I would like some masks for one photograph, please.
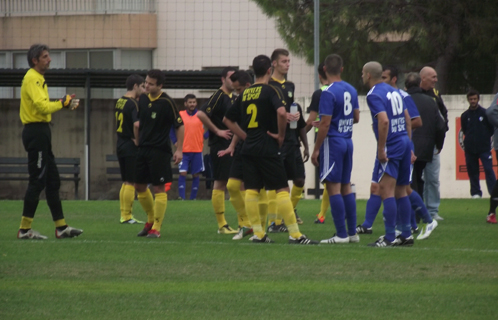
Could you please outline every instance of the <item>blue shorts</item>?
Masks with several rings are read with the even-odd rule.
[[[187,153],[183,153],[183,158],[181,162],[179,164],[179,172],[187,172],[191,174],[196,174],[204,171],[205,169],[203,160],[203,156],[202,152],[185,152]]]
[[[352,139],[347,139],[335,137],[326,137],[321,147],[319,156],[320,172],[320,182],[329,182],[345,184],[350,183],[353,162],[352,158],[353,152],[353,146]]]
[[[406,147],[403,154],[398,157],[390,157],[388,152],[389,161],[385,163],[380,163],[377,157],[375,161],[372,177],[372,182],[379,183],[385,173],[392,177],[396,179],[397,185],[401,186],[410,184],[412,171],[411,158],[411,150],[410,143],[406,143]]]

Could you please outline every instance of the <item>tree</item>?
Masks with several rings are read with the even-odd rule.
[[[465,0],[337,0],[320,0],[320,59],[331,53],[340,54],[345,61],[344,79],[359,87],[362,67],[366,62],[374,60],[387,64],[394,64],[404,71],[417,71],[427,64],[433,66],[438,73],[439,82],[438,87],[442,93],[461,93],[471,87],[475,88],[483,93],[498,89],[498,37],[496,33],[498,25],[498,2],[489,0],[477,2]],[[265,14],[276,19],[277,28],[291,52],[306,59],[309,64],[313,62],[313,24],[314,0],[252,0],[260,6]],[[481,66],[480,61],[492,62],[491,66]]]

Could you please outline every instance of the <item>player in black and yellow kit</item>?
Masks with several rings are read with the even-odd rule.
[[[47,237],[31,229],[32,222],[39,202],[39,196],[44,188],[47,201],[56,228],[55,232],[56,238],[68,238],[80,235],[84,231],[70,227],[66,224],[59,195],[60,183],[59,174],[52,151],[50,126],[51,114],[63,108],[69,108],[73,110],[78,106],[79,100],[73,99],[75,95],[67,95],[58,101],[50,101],[44,75],[48,69],[51,62],[48,45],[36,44],[30,47],[27,55],[30,68],[24,77],[21,88],[21,96],[20,117],[24,127],[22,134],[23,145],[28,154],[28,162],[29,182],[25,197],[21,224],[17,235],[18,239],[47,239]]]
[[[204,126],[209,129],[210,133],[209,138],[210,154],[213,166],[213,174],[214,182],[212,196],[212,204],[218,224],[218,234],[232,234],[237,233],[237,230],[232,229],[228,224],[225,218],[225,192],[232,162],[232,158],[230,155],[218,156],[218,152],[227,149],[231,143],[232,134],[223,122],[223,117],[232,104],[234,97],[232,96],[233,86],[230,77],[236,70],[232,67],[227,67],[222,70],[221,77],[222,85],[218,91],[212,95],[204,105],[200,109],[197,114],[199,119],[203,122]]]
[[[123,224],[130,224],[143,223],[132,216],[132,207],[135,196],[135,189],[134,185],[135,181],[136,161],[136,157],[138,149],[138,141],[135,137],[135,130],[138,134],[138,128],[139,124],[138,117],[138,97],[145,92],[144,78],[136,74],[132,74],[126,80],[127,93],[117,101],[115,108],[116,127],[117,137],[117,148],[116,150],[120,168],[121,175],[123,183],[119,194],[121,215],[120,222]]]
[[[288,122],[297,120],[297,129],[292,129],[287,124],[286,135],[282,149],[282,156],[288,179],[293,181],[293,185],[291,193],[291,200],[295,211],[298,202],[301,198],[304,187],[305,179],[305,174],[304,163],[300,148],[299,137],[303,143],[305,160],[307,161],[309,157],[309,151],[305,129],[306,124],[303,118],[301,106],[298,106],[299,118],[294,114],[290,114],[290,107],[294,101],[295,84],[285,79],[290,66],[289,52],[285,49],[275,49],[271,56],[273,71],[269,84],[281,89],[286,102],[287,118]],[[286,232],[285,225],[282,225],[281,217],[275,215],[274,206],[275,193],[268,192],[269,202],[269,232]],[[304,223],[296,213],[296,218],[299,224]]]
[[[137,157],[136,188],[138,200],[146,213],[148,218],[144,228],[138,235],[150,238],[160,238],[160,231],[167,207],[167,197],[164,184],[172,182],[171,157],[177,165],[182,159],[182,150],[184,135],[183,122],[175,103],[168,95],[161,90],[166,77],[162,71],[155,69],[148,72],[145,82],[146,94],[141,95],[139,101],[139,130],[138,134],[139,146]],[[176,129],[177,149],[173,155],[169,135],[172,127]],[[155,195],[155,202],[151,193],[147,191],[147,184],[151,184]]]
[[[256,77],[255,84],[244,90],[242,97],[236,100],[235,104],[226,115],[226,122],[231,130],[244,141],[241,151],[244,169],[243,179],[246,190],[246,211],[253,227],[254,235],[251,239],[252,242],[268,243],[273,241],[268,238],[261,223],[258,207],[258,200],[260,191],[263,187],[268,190],[276,190],[278,212],[286,221],[289,233],[289,243],[302,244],[317,244],[318,242],[310,240],[304,235],[300,233],[290,199],[287,178],[280,153],[280,148],[284,141],[287,122],[287,112],[285,108],[286,102],[279,89],[268,84],[271,72],[271,61],[267,56],[261,55],[253,59],[253,67]],[[241,126],[236,125],[241,118]]]

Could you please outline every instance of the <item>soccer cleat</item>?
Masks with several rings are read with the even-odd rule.
[[[318,214],[317,217],[317,219],[313,222],[316,224],[324,224],[325,222],[325,218],[323,217],[320,218]]]
[[[270,233],[281,233],[288,232],[288,230],[286,226],[282,223],[283,224],[276,225],[275,222],[272,222],[270,226],[267,228],[267,232]]]
[[[154,229],[151,229],[148,233],[146,237],[149,238],[160,238],[160,232]]]
[[[352,236],[349,236],[349,242],[352,243],[358,243],[360,242],[360,238],[358,234],[356,234]]]
[[[241,227],[243,228],[239,228],[238,233],[231,239],[234,240],[240,240],[244,238],[244,237],[248,235],[253,234],[253,229],[248,227]]]
[[[435,214],[431,217],[435,220],[439,220],[440,221],[445,219],[443,218],[436,213],[437,214]]]
[[[148,235],[148,232],[152,229],[153,223],[146,223],[144,227],[137,235],[139,237],[144,237]]]
[[[473,199],[481,199],[481,196],[479,194],[475,194],[470,197]]]
[[[438,225],[438,224],[437,220],[433,219],[434,220],[430,223],[424,224],[420,233],[417,238],[417,240],[422,240],[428,238],[432,232]]]
[[[497,224],[496,215],[494,212],[493,214],[489,214],[487,217],[487,223],[496,224]]]
[[[70,227],[71,226],[66,226],[66,228],[62,231],[60,231],[56,229],[55,232],[56,238],[60,239],[65,238],[71,238],[76,237],[82,234],[83,232],[83,230]]]
[[[373,243],[368,244],[368,246],[373,247],[389,247],[393,246],[393,243],[385,238],[384,236],[381,236]]]
[[[254,243],[274,243],[273,239],[272,241],[265,233],[265,235],[264,237],[260,239],[259,237],[255,235],[249,239]]]
[[[121,219],[120,223],[123,224],[144,224],[144,222],[138,220],[133,217],[131,219],[127,220],[125,220]]]
[[[413,246],[414,242],[414,240],[413,236],[409,236],[408,238],[404,238],[404,237],[400,235],[392,242],[392,246]]]
[[[295,208],[294,211],[296,219],[297,224],[302,225],[304,222],[299,216],[297,213],[297,211]]]
[[[235,234],[239,231],[237,231],[233,229],[227,224],[225,225],[219,229],[217,230],[218,234]]]
[[[19,239],[39,240],[43,240],[48,239],[48,237],[40,234],[38,231],[35,231],[31,229],[24,231],[21,228],[18,232],[17,237]]]
[[[418,226],[415,228],[414,229],[412,226],[411,231],[412,234],[419,233],[420,230]]]
[[[320,244],[318,243],[320,242],[309,239],[303,234],[302,236],[296,239],[291,236],[289,236],[289,244],[298,244],[307,245],[311,245]]]
[[[335,233],[334,236],[328,239],[321,240],[320,243],[323,244],[338,244],[349,243],[350,241],[349,237],[343,238],[338,237]]]
[[[372,228],[370,227],[371,228],[366,228],[361,225],[358,225],[356,228],[357,235],[358,234],[372,234]]]

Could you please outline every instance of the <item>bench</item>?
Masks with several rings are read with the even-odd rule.
[[[0,180],[11,181],[29,181],[28,165],[28,161],[27,157],[0,157]],[[59,172],[61,182],[62,181],[73,181],[75,185],[75,199],[78,199],[78,188],[81,178],[79,177],[80,171],[80,158],[54,158]]]
[[[106,166],[107,181],[122,181],[118,161],[117,155],[113,154],[107,154],[106,157],[106,163],[111,164],[111,166]],[[172,169],[173,181],[178,181],[179,173],[179,167],[172,162]],[[212,177],[207,177],[201,173],[200,180],[208,183],[214,181]],[[188,174],[186,180],[192,180],[192,176]]]

